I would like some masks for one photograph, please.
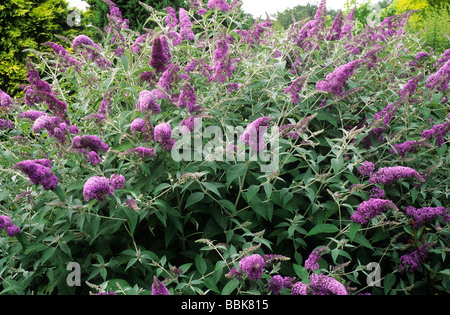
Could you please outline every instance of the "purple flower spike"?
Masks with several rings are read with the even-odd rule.
[[[358,168],[358,172],[362,175],[365,176],[369,176],[374,173],[375,168],[374,164],[372,162],[366,161],[361,164],[362,165]]]
[[[44,160],[28,160],[17,163],[14,167],[18,169],[28,176],[28,177],[33,184],[41,184],[45,190],[55,189],[59,181],[57,176],[51,173],[51,166],[52,162],[49,160],[42,159]]]
[[[102,141],[101,139],[96,136],[88,135],[84,135],[82,136],[78,136],[74,137],[72,141],[72,145],[75,150],[82,150],[84,149],[89,151],[93,151],[97,153],[101,152],[105,153],[109,150],[109,146]]]
[[[450,132],[450,121],[449,121],[440,125],[436,125],[429,129],[422,132],[422,138],[428,139],[435,138],[436,140],[435,142],[436,146],[440,148],[445,141],[444,136],[445,138],[446,134]]]
[[[321,91],[330,92],[337,96],[341,95],[343,92],[343,86],[345,86],[349,78],[361,63],[362,62],[361,58],[353,61],[339,67],[334,71],[326,76],[324,81],[318,81],[316,85],[316,89]]]
[[[132,154],[142,159],[147,158],[153,158],[157,155],[155,155],[155,150],[154,148],[140,147],[135,147],[137,148],[133,148],[126,151],[125,154]]]
[[[367,201],[365,201],[358,205],[357,209],[351,216],[352,221],[363,224],[369,223],[367,222],[372,219],[378,215],[390,209],[398,209],[392,201],[383,199],[378,199],[372,198]]]
[[[163,283],[155,276],[154,275],[154,280],[152,284],[152,295],[170,295],[170,293]]]
[[[196,97],[194,89],[191,84],[187,82],[183,85],[182,89],[178,102],[178,107],[180,108],[184,107],[188,109],[191,113],[196,103]]]
[[[279,295],[280,293],[280,292],[284,286],[284,279],[283,277],[279,275],[276,275],[271,278],[271,279],[268,286],[268,292],[270,292],[275,295]]]
[[[110,178],[110,183],[113,189],[115,190],[119,189],[123,189],[124,188],[125,178],[123,175],[117,174],[112,174]]]
[[[415,207],[409,206],[405,208],[405,213],[412,218],[416,228],[439,217],[443,217],[443,222],[446,222],[450,220],[450,215],[449,213],[450,209],[443,207],[428,207],[420,208],[416,209]]]
[[[8,94],[1,90],[0,91],[0,108],[5,109],[6,109],[10,108],[13,104],[13,102],[11,98]]]
[[[140,92],[138,101],[136,105],[136,109],[137,107],[141,112],[142,113],[149,112],[155,115],[161,112],[161,109],[158,103],[156,103],[153,93],[147,90],[144,90]]]
[[[262,276],[265,264],[264,258],[261,255],[257,254],[253,254],[253,255],[245,257],[240,260],[239,265],[240,270],[241,270],[246,273],[249,278],[255,281],[256,281]]]
[[[9,129],[13,129],[14,127],[14,126],[13,122],[10,121],[6,119],[0,119],[0,131],[3,130]]]
[[[390,185],[396,181],[402,178],[414,178],[423,183],[425,180],[417,171],[411,168],[407,167],[399,166],[393,167],[387,167],[379,169],[378,171],[372,174],[368,182],[374,184],[379,184]]]
[[[191,28],[192,28],[192,24],[188,13],[185,9],[181,8],[179,9],[180,29],[180,35],[183,41],[185,39],[192,41],[194,40],[194,34]]]
[[[318,261],[321,259],[321,255],[330,248],[326,247],[320,247],[311,252],[311,253],[308,258],[305,262],[305,268],[308,270],[314,271],[320,268],[319,267]]]
[[[400,270],[404,270],[408,265],[409,267],[409,273],[413,273],[418,269],[420,265],[428,255],[428,250],[436,244],[434,242],[430,242],[425,244],[416,250],[413,251],[407,254],[401,256],[400,259],[401,264],[399,267]]]
[[[0,231],[5,228],[6,234],[9,237],[13,237],[20,233],[21,229],[17,225],[13,224],[11,218],[8,216],[4,215],[0,215]]]
[[[309,289],[311,290],[313,295],[348,295],[348,293],[343,284],[342,284],[337,280],[331,277],[326,276],[322,274],[316,274],[314,273],[309,276],[311,281],[309,285]]]
[[[172,139],[171,140],[172,132],[170,124],[166,123],[160,123],[155,127],[154,132],[154,139],[155,141],[160,143],[162,147],[165,151],[169,151],[172,147],[174,145],[175,141],[176,140]]]
[[[83,192],[83,197],[86,202],[92,199],[95,199],[101,202],[105,200],[107,196],[113,196],[114,188],[110,185],[110,181],[108,178],[96,176],[92,176],[94,177],[89,178],[84,185]]]
[[[170,63],[169,57],[163,46],[163,44],[161,38],[157,37],[155,37],[153,41],[151,57],[151,59],[149,63],[151,67],[153,67],[157,73],[162,73],[166,71],[167,67]]]
[[[211,10],[213,9],[217,9],[224,12],[228,12],[230,9],[231,8],[227,2],[223,0],[209,0],[207,4],[207,8]]]
[[[264,149],[265,145],[263,137],[264,137],[264,132],[267,131],[267,127],[270,122],[274,117],[262,117],[257,119],[248,125],[245,130],[243,134],[241,135],[239,140],[247,145],[252,150],[259,152]]]

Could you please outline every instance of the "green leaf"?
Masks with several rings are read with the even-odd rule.
[[[384,292],[386,296],[388,292],[389,292],[395,283],[396,281],[396,277],[394,274],[390,273],[386,275],[384,279]]]
[[[204,275],[207,269],[207,265],[204,259],[198,254],[197,254],[195,258],[195,265],[198,271],[201,275]]]
[[[124,221],[118,220],[107,220],[109,221],[104,221],[100,226],[99,230],[98,235],[109,235],[114,233],[118,231],[123,222]]]
[[[204,197],[204,193],[202,192],[195,192],[189,196],[186,203],[185,208],[187,208],[192,205],[201,201]]]
[[[259,190],[259,186],[255,185],[251,185],[245,193],[244,191],[244,196],[248,202],[249,201],[253,199],[252,198],[256,195]]]
[[[60,200],[64,202],[66,200],[64,191],[63,190],[59,184],[58,184],[54,190],[53,190],[57,196],[58,196]]]
[[[293,268],[295,272],[300,279],[305,280],[309,278],[309,275],[308,271],[304,266],[297,264],[294,263],[293,266]]]
[[[354,241],[359,244],[370,249],[374,250],[374,249],[369,241],[360,233],[356,233],[356,235],[354,237]]]
[[[331,159],[331,164],[335,175],[337,175],[340,169],[341,169],[344,162],[343,158],[342,157],[338,159],[335,158]]]
[[[226,176],[227,180],[226,183],[227,189],[233,181],[234,180],[239,177],[244,175],[247,172],[248,168],[247,164],[238,164],[231,166],[226,172]]]
[[[202,182],[202,184],[206,189],[215,193],[218,197],[222,198],[222,197],[216,186],[215,187],[214,183],[204,182]]]
[[[219,200],[218,202],[220,205],[233,213],[236,213],[236,208],[234,204],[230,201],[225,199],[223,200]]]
[[[170,184],[166,183],[162,183],[160,184],[156,187],[155,188],[153,191],[154,196],[158,195],[158,193],[167,188],[171,186]]]
[[[331,224],[319,224],[314,227],[308,232],[306,236],[309,236],[322,233],[334,233],[340,230],[335,226]]]
[[[222,295],[230,295],[239,285],[239,281],[236,279],[232,279],[234,280],[229,281],[224,287],[222,291]]]
[[[347,235],[352,242],[354,238],[356,233],[360,229],[361,225],[360,223],[352,222],[350,225],[349,231]]]
[[[443,274],[445,276],[449,276],[450,278],[450,269],[446,269],[438,272],[440,273],[438,274]]]

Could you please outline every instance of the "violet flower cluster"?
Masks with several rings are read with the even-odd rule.
[[[294,104],[298,103],[299,100],[300,102],[300,97],[299,93],[302,89],[307,79],[307,75],[303,75],[293,81],[289,87],[284,90],[285,95],[286,94],[290,94],[291,95],[291,99]]]
[[[122,33],[122,29],[129,29],[129,24],[128,26],[129,20],[127,19],[123,19],[122,15],[120,10],[114,2],[110,0],[103,0],[108,6],[110,11],[108,19],[108,23],[104,29],[108,34],[112,36],[111,41],[112,44],[116,44],[117,48],[116,48],[115,52],[117,56],[121,56],[125,53],[127,46],[125,38]]]
[[[407,153],[417,151],[419,148],[424,147],[431,147],[431,144],[428,143],[424,141],[405,141],[405,142],[398,144],[393,144],[393,149],[390,150],[391,153],[400,155],[403,158],[405,158]]]
[[[0,131],[2,130],[13,129],[14,127],[14,123],[12,121],[5,119],[0,119]]]
[[[100,46],[94,42],[91,38],[85,35],[80,35],[75,37],[72,43],[72,48],[75,50],[82,48],[86,49],[82,53],[86,58],[93,62],[102,69],[107,69],[105,68],[112,67],[110,61],[101,55],[102,50]]]
[[[152,295],[170,295],[170,293],[164,284],[155,276],[154,277],[154,282],[153,280],[151,291],[152,289]]]
[[[45,129],[50,137],[54,137],[59,143],[63,144],[65,141],[68,134],[79,134],[79,130],[75,125],[68,126],[67,123],[61,121],[60,117],[44,115],[39,115],[34,122],[33,127],[33,133],[39,133],[43,129]]]
[[[93,176],[88,179],[85,183],[83,189],[83,197],[86,202],[90,200],[95,199],[100,202],[103,202],[106,198],[108,196],[112,197],[116,189],[120,189],[124,187],[125,177],[122,175],[113,174],[109,179],[105,177],[99,176]]]
[[[314,271],[320,268],[318,263],[321,258],[322,254],[326,251],[330,249],[329,248],[325,246],[326,247],[320,247],[311,252],[311,253],[306,260],[304,265],[307,270]]]
[[[433,126],[432,128],[427,130],[423,131],[421,137],[427,139],[436,138],[435,145],[440,148],[445,141],[444,137],[450,132],[450,121],[449,121],[442,124]]]
[[[398,95],[404,97],[413,95],[417,88],[419,82],[423,77],[423,75],[419,75],[411,79],[405,84],[401,90],[399,90]]]
[[[409,206],[404,209],[405,210],[405,214],[409,216],[413,219],[415,227],[418,227],[435,219],[442,217],[442,222],[446,222],[450,221],[450,215],[449,213],[450,209],[443,207],[430,207],[416,208],[412,206]]]
[[[179,108],[187,108],[191,114],[194,111],[196,103],[196,98],[195,91],[191,84],[187,82],[183,84],[181,93],[178,100],[178,104],[177,104]]]
[[[171,59],[170,48],[168,45],[167,39],[164,35],[160,37],[155,37],[153,41],[152,47],[151,60],[149,61],[149,65],[154,68],[156,73],[163,73],[167,68],[170,63],[171,65]]]
[[[430,249],[436,243],[430,242],[432,243],[427,243],[423,245],[417,249],[407,254],[401,256],[400,259],[401,264],[397,267],[400,271],[404,271],[408,266],[409,268],[409,272],[414,274],[427,257]]]
[[[39,117],[47,115],[48,114],[42,111],[32,110],[28,110],[22,113],[17,116],[19,118],[23,118],[28,119],[34,122]]]
[[[155,115],[161,112],[161,109],[159,105],[155,100],[154,95],[151,91],[146,90],[142,90],[139,95],[139,98],[135,108],[139,109],[142,113],[149,112],[154,115]]]
[[[228,12],[231,8],[229,4],[226,1],[222,0],[209,0],[207,4],[207,8],[211,10],[216,9],[217,9],[224,12]]]
[[[154,128],[149,116],[152,114],[148,113],[147,113],[145,117],[146,118],[137,118],[133,120],[131,124],[130,129],[133,135],[134,135],[135,137],[137,132],[141,132],[143,136],[143,142],[147,142],[152,140],[154,135]]]
[[[395,182],[403,178],[414,178],[420,182],[424,182],[425,180],[417,171],[409,167],[397,166],[392,167],[387,167],[381,168],[370,176],[369,183],[374,184],[379,184],[390,185]]]
[[[59,58],[58,62],[58,66],[60,70],[64,72],[67,69],[65,68],[74,67],[74,71],[78,71],[80,66],[81,66],[81,63],[73,58],[67,50],[62,46],[56,43],[52,42],[48,42],[41,44],[51,48],[56,56]]]
[[[55,189],[59,181],[58,177],[51,172],[52,165],[52,161],[45,159],[39,159],[35,160],[27,160],[17,163],[13,168],[18,169],[28,176],[31,182],[36,185],[41,184],[45,190]]]
[[[96,165],[101,162],[101,157],[100,159],[99,153],[105,153],[109,150],[109,146],[102,141],[99,137],[91,135],[84,135],[82,136],[77,136],[72,139],[72,146],[73,150],[77,151],[85,155],[87,162]]]
[[[9,109],[13,104],[13,102],[10,96],[5,92],[1,90],[0,91],[0,109],[5,110]]]
[[[342,23],[343,25],[344,18],[343,14],[341,10],[339,10],[338,14],[334,20],[333,21],[330,29],[329,32],[326,37],[326,40],[332,41],[339,40],[342,36]]]
[[[264,269],[265,265],[265,261],[263,257],[261,255],[257,254],[252,254],[254,255],[247,256],[243,258],[239,261],[239,269],[244,272],[246,273],[247,277],[251,279],[252,280],[257,281],[262,276]]]
[[[349,295],[344,285],[337,280],[331,277],[327,276],[323,274],[318,274],[314,273],[310,275],[310,283],[306,284],[300,281],[295,283],[292,287],[291,294],[294,295]]]
[[[450,60],[448,60],[437,72],[429,76],[426,81],[426,87],[431,90],[435,89],[439,91],[446,91],[449,89],[450,73]]]
[[[193,41],[194,39],[194,34],[192,30],[192,23],[188,13],[185,9],[181,8],[179,10],[180,30],[180,36],[181,40],[186,40]]]
[[[284,277],[280,275],[275,275],[270,279],[268,287],[268,293],[270,293],[274,295],[279,295],[282,289],[285,288],[290,288],[292,287],[294,278],[290,277]]]
[[[223,38],[218,40],[216,49],[214,52],[214,64],[212,68],[214,72],[213,76],[208,79],[209,82],[216,81],[221,83],[225,83],[228,77],[230,77],[233,75],[233,71],[237,70],[234,64],[238,60],[234,58],[230,58],[229,53],[229,47],[226,39]]]
[[[6,235],[9,237],[13,237],[20,233],[21,230],[20,227],[14,224],[9,216],[4,215],[0,215],[0,233],[3,229],[6,231]]]
[[[389,200],[372,198],[367,201],[360,203],[355,211],[351,216],[352,221],[358,223],[362,224],[366,224],[372,219],[388,210],[393,209],[398,209],[394,203]]]
[[[130,154],[142,159],[149,158],[153,158],[156,156],[154,148],[140,147],[134,147],[136,148],[129,149],[125,151],[125,154]]]
[[[323,36],[320,34],[326,29],[326,9],[325,0],[321,0],[321,1],[315,14],[313,20],[307,22],[299,31],[293,38],[298,46],[303,48],[305,50],[311,50],[313,47],[311,40],[316,35],[318,39],[322,39]]]
[[[257,45],[265,42],[264,39],[267,36],[272,33],[272,27],[274,24],[269,18],[267,21],[253,24],[248,31],[246,30],[236,30],[235,33],[241,35],[241,41],[250,45]]]
[[[172,136],[172,132],[170,124],[166,123],[160,123],[155,127],[154,132],[154,140],[159,143],[160,143],[162,147],[165,151],[169,151],[175,143],[175,140],[171,138]]]
[[[364,161],[358,169],[357,169],[360,174],[364,176],[371,176],[373,173],[375,169],[375,165],[372,162],[368,161]]]
[[[361,59],[357,59],[339,67],[334,71],[330,74],[326,75],[325,80],[318,81],[316,85],[316,89],[321,91],[330,92],[337,96],[341,95],[343,92],[343,86],[345,86],[349,78],[359,66],[363,60]]]
[[[247,126],[243,134],[239,137],[240,142],[244,142],[250,149],[254,151],[259,152],[264,149],[265,145],[264,139],[264,135],[267,130],[268,125],[273,118],[274,117],[270,117],[265,116],[257,119],[248,125]]]
[[[27,70],[27,79],[30,84],[29,86],[25,87],[25,96],[24,100],[26,104],[30,107],[34,106],[43,101],[40,94],[37,92],[46,93],[52,93],[50,84],[46,82],[41,79],[38,71],[34,67],[31,63],[30,59],[27,58],[26,64]]]

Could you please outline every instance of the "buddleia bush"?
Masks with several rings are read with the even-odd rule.
[[[147,5],[148,21],[159,25],[146,33],[132,31],[114,3],[109,1],[109,24],[99,31],[103,39],[97,42],[84,35],[66,39],[68,43],[46,43],[54,52],[27,60],[28,82],[23,99],[12,99],[2,92],[0,205],[1,219],[0,287],[2,294],[240,294],[441,294],[449,292],[449,217],[448,92],[450,53],[438,55],[425,51],[415,37],[403,31],[410,12],[386,18],[378,25],[354,28],[352,14],[338,14],[330,27],[326,26],[326,3],[322,0],[313,19],[295,23],[286,31],[275,31],[271,20],[258,20],[248,29],[242,28],[239,2],[209,1],[203,5],[192,0],[190,9],[156,11]],[[70,43],[73,54],[62,47]]]

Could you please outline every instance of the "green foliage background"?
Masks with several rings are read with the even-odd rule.
[[[31,49],[40,51],[44,50],[42,43],[55,40],[55,35],[69,36],[78,32],[77,28],[71,28],[66,21],[69,12],[67,2],[63,0],[5,0],[0,5],[0,32],[2,35],[0,41],[0,89],[6,92],[12,96],[22,95],[22,91],[18,85],[22,84],[26,84],[26,73],[25,60],[27,56],[32,56],[32,53],[24,50]]]
[[[173,7],[177,12],[180,7],[188,9],[189,7],[184,0],[164,0],[160,1],[156,0],[115,0],[114,2],[120,9],[122,14],[122,18],[130,21],[129,25],[130,29],[141,32],[148,17],[148,13],[139,2],[152,6],[155,10],[164,12],[166,7]],[[86,2],[90,5],[89,10],[91,13],[91,18],[87,21],[102,29],[107,25],[108,21],[107,16],[109,13],[108,5],[102,0],[87,0]],[[145,26],[151,28],[151,23]]]

